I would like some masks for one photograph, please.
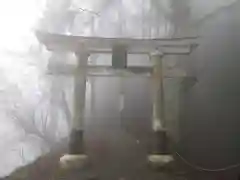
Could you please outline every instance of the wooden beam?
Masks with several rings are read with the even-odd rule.
[[[148,77],[152,74],[153,70],[152,66],[145,67],[135,66],[130,66],[123,70],[117,70],[109,66],[99,65],[101,66],[93,65],[88,65],[87,67],[88,71],[87,76],[96,76],[105,77],[107,76],[112,77],[116,77],[121,75],[122,74],[126,74],[122,76],[129,77],[134,77],[138,76],[143,77]],[[54,68],[49,68],[47,74],[58,76],[71,76],[78,73],[79,69],[78,69],[73,65],[61,65],[57,66],[54,66]],[[185,71],[178,70],[174,70],[176,71],[167,71],[165,75],[164,74],[164,78],[169,78],[184,77],[187,75],[183,72]]]
[[[140,54],[144,53],[148,53],[153,51],[158,50],[165,54],[190,54],[193,46],[194,48],[197,44],[197,37],[174,38],[172,39],[144,39],[122,38],[112,38],[94,37],[72,36],[58,34],[54,34],[46,32],[40,31],[36,31],[36,35],[39,41],[46,46],[48,50],[53,51],[57,50],[77,52],[81,46],[84,46],[89,52],[94,53],[103,53],[112,52],[112,47],[117,44],[126,46],[129,53]]]

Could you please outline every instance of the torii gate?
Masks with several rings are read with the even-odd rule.
[[[72,36],[48,33],[40,31],[36,31],[36,35],[40,43],[44,44],[49,51],[59,51],[73,52],[76,54],[78,61],[78,65],[67,71],[67,67],[56,72],[51,73],[66,73],[74,76],[74,112],[72,122],[72,128],[70,138],[68,155],[64,157],[64,161],[68,163],[73,162],[78,165],[85,163],[88,158],[84,150],[83,133],[84,135],[84,112],[85,102],[86,80],[87,76],[92,75],[90,71],[99,67],[95,66],[90,66],[88,63],[88,57],[92,54],[96,53],[100,54],[102,53],[106,54],[107,53],[112,54],[112,66],[108,67],[100,67],[101,68],[107,68],[119,72],[121,76],[128,71],[134,70],[134,67],[127,67],[127,54],[145,54],[149,55],[150,59],[153,63],[153,67],[140,68],[142,72],[149,71],[151,74],[154,90],[152,122],[152,127],[157,140],[156,147],[148,157],[148,161],[155,163],[166,163],[172,161],[173,159],[171,155],[166,153],[167,130],[165,125],[164,106],[164,97],[162,60],[165,55],[189,55],[197,45],[197,37],[190,37],[167,39],[142,39],[120,38],[85,37],[79,36]]]

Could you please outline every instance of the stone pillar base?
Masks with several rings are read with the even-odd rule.
[[[168,167],[174,162],[174,158],[172,154],[150,154],[152,155],[148,155],[148,159],[147,159],[149,164],[150,164],[151,167],[156,168],[163,168]]]
[[[66,154],[60,158],[60,162],[59,163],[61,168],[64,169],[76,169],[85,167],[89,162],[88,157],[85,153],[84,146],[83,134],[83,130],[77,130],[73,129],[70,135],[69,147],[68,154]]]
[[[171,153],[169,145],[169,139],[167,135],[167,130],[165,129],[160,129],[156,131],[155,131],[153,135],[153,140],[154,138],[152,150],[151,151],[147,158],[148,163],[152,166],[155,167],[165,167],[172,163],[174,160],[173,156]]]
[[[65,170],[72,169],[79,169],[83,168],[87,166],[89,162],[88,156],[85,154],[74,155],[72,154],[67,154],[65,155],[60,158],[60,163],[59,161],[60,168]]]

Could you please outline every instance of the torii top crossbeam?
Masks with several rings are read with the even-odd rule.
[[[193,48],[197,46],[197,37],[172,38],[170,39],[165,38],[161,39],[151,39],[117,38],[90,37],[89,37],[55,34],[50,33],[41,31],[36,31],[36,35],[39,41],[46,46],[48,50],[59,50],[77,52],[80,47],[84,46],[88,52],[93,53],[111,53],[113,46],[118,45],[124,45],[127,49],[127,53],[132,54],[147,54],[154,51],[159,50],[165,54],[189,54]]]

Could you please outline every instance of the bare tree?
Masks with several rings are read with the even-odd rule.
[[[17,179],[21,177],[25,179],[43,179],[51,177],[58,168],[58,162],[61,155],[66,151],[68,138],[66,137],[62,138],[58,138],[56,132],[59,131],[57,124],[57,119],[51,119],[50,104],[48,99],[44,99],[36,104],[28,104],[20,97],[14,102],[12,101],[13,105],[9,107],[8,111],[8,115],[16,126],[24,132],[24,136],[19,139],[23,144],[16,149],[19,153],[19,155],[22,159],[22,164],[25,166],[19,168],[12,173],[7,179]],[[40,147],[42,156],[32,162],[29,162],[26,156],[24,145],[29,138],[29,136],[34,137],[30,140],[35,142],[38,138],[42,143],[38,148]],[[59,106],[54,108],[60,109],[58,110],[63,112],[66,116],[65,120],[69,122],[65,124],[70,125],[71,114],[66,100],[64,91],[61,91],[62,100],[59,100]],[[16,88],[15,91],[19,91]],[[46,152],[46,148],[49,150]]]
[[[56,131],[58,131],[57,120],[58,119],[50,119],[51,112],[49,111],[45,111],[44,113],[44,109],[38,109],[39,107],[44,106],[45,106],[53,111],[57,111],[57,107],[51,107],[51,105],[47,102],[41,101],[41,102],[34,106],[26,104],[22,104],[21,107],[16,107],[9,110],[9,115],[14,121],[14,122],[18,127],[23,129],[26,135],[34,135],[42,139],[45,144],[49,147],[51,147],[58,142],[58,138],[56,136]],[[63,107],[62,109],[58,109],[65,111],[67,123],[69,126],[71,117],[70,111],[67,104],[66,99],[62,99],[62,106],[60,103],[59,108]],[[36,116],[36,112],[39,111],[40,110],[39,114],[40,118]],[[65,97],[64,92],[60,93],[62,94],[63,98]],[[43,103],[42,105],[40,104]]]

